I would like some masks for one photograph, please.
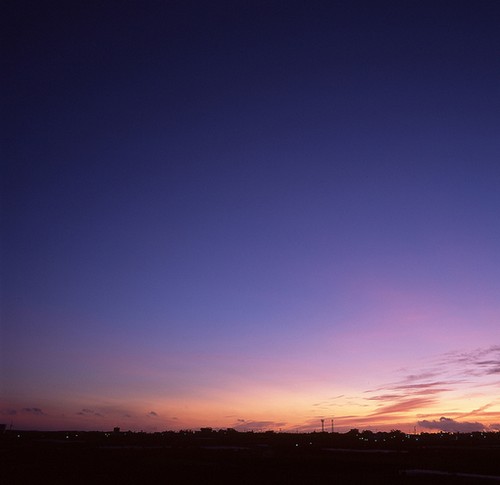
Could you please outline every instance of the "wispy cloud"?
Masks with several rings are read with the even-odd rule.
[[[336,413],[336,423],[342,426],[349,426],[353,424],[357,427],[375,423],[382,425],[386,423],[407,423],[419,419],[419,425],[426,429],[480,430],[488,427],[484,422],[497,423],[500,418],[499,401],[487,402],[467,411],[463,409],[464,402],[477,402],[492,395],[482,389],[499,385],[498,378],[500,371],[500,345],[494,345],[489,347],[476,349],[469,351],[455,351],[440,355],[422,364],[421,368],[401,369],[397,372],[399,379],[365,391],[357,399],[357,404],[364,402],[372,409],[357,416],[340,416]],[[347,398],[335,403],[331,400],[316,402],[311,409],[315,414],[319,411],[331,412],[333,403],[337,409],[347,402]],[[316,417],[305,422],[304,426],[318,426]],[[354,400],[349,397],[349,406],[352,410]],[[440,408],[440,414],[436,414],[435,410]]]
[[[467,413],[461,414],[460,417],[461,418],[483,414],[486,410],[487,409],[491,407],[495,404],[493,401],[482,406]]]
[[[500,373],[500,345],[494,345],[487,348],[478,348],[471,351],[455,351],[444,354],[441,359],[438,359],[438,364],[448,367],[455,367],[455,370],[465,376],[486,376]]]
[[[408,373],[395,383],[385,385],[365,392],[375,394],[364,399],[371,401],[387,402],[386,406],[376,412],[397,412],[401,409],[405,408],[407,403],[420,402],[422,407],[434,404],[446,393],[459,390],[465,386],[477,385],[477,379],[470,379],[474,377],[486,377],[500,372],[500,346],[495,346],[483,349],[478,349],[468,352],[450,352],[440,356],[429,364],[428,368],[421,371]],[[490,406],[487,405],[476,411],[481,411]]]
[[[435,389],[438,387],[436,386],[448,386],[456,384],[461,381],[437,381],[435,382],[428,382],[416,384],[405,384],[397,385],[393,387],[394,390],[401,391],[422,393],[430,393],[441,392],[451,390],[448,388]]]
[[[435,403],[437,399],[421,397],[416,398],[408,399],[403,399],[399,398],[394,403],[383,406],[379,408],[373,413],[369,414],[371,416],[385,415],[393,413],[405,413],[419,409],[421,409]]]
[[[266,421],[260,421],[246,420],[240,418],[232,427],[237,430],[241,431],[246,430],[260,431],[271,430],[276,430],[283,427],[287,424],[286,422]]]
[[[385,401],[397,399],[401,397],[399,394],[380,394],[382,395],[378,395],[366,398],[365,399],[373,401]]]
[[[451,387],[442,387],[447,386],[452,382],[440,380],[428,382],[415,382],[416,375],[407,376],[402,380],[395,383],[382,386],[374,390],[365,391],[365,394],[375,394],[364,398],[367,401],[378,403],[377,409],[368,415],[371,417],[378,417],[385,415],[407,413],[435,405],[439,400],[439,396],[444,393],[449,391]],[[420,375],[420,378],[427,379],[431,377],[435,377],[435,373],[425,373]]]
[[[91,409],[89,409],[85,408],[75,414],[82,416],[90,416],[103,417],[103,414],[102,414]]]

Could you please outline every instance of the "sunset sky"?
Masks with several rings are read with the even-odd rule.
[[[114,428],[156,431],[210,427],[249,430],[313,431],[321,429],[321,418],[341,432],[351,429],[439,431],[500,430],[500,33],[500,3],[494,0],[456,1],[157,1],[45,2],[17,0],[3,4],[4,57],[2,134],[0,422],[18,429],[61,430],[108,430]]]

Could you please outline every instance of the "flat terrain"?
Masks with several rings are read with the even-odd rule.
[[[389,443],[389,435],[383,442],[358,438],[315,433],[304,435],[256,433],[236,433],[230,436],[214,433],[165,434],[51,433],[21,433],[11,432],[3,434],[0,444],[0,484],[9,485],[40,483],[63,484],[303,484],[444,484],[500,483],[500,449],[499,436],[491,436],[483,443],[478,439],[458,440],[446,437],[436,444],[436,438]]]

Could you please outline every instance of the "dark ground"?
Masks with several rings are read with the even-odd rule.
[[[65,433],[23,433],[11,432],[2,436],[0,442],[0,484],[10,485],[44,483],[57,484],[323,484],[446,484],[500,483],[500,435],[494,440],[453,441],[446,437],[441,444],[434,438],[424,443],[409,439],[404,442],[380,442],[349,439],[320,433],[306,435],[253,433],[236,433],[229,437],[217,433],[163,434],[147,435],[143,434]],[[437,471],[441,474],[432,474],[426,471]]]

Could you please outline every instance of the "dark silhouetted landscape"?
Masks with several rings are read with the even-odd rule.
[[[500,481],[500,433],[430,434],[408,435],[396,430],[389,433],[352,430],[346,433],[312,433],[240,432],[230,429],[215,430],[205,428],[197,431],[145,433],[137,432],[45,432],[9,431],[1,436],[1,458],[0,482],[5,485],[27,484],[41,482],[55,484],[300,484],[452,484],[492,483]]]

